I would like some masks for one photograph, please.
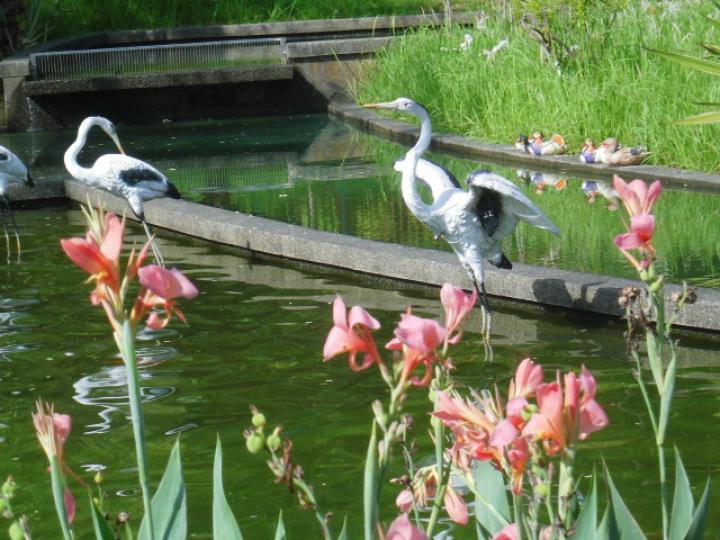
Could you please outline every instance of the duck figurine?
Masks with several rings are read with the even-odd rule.
[[[611,137],[604,140],[595,153],[595,161],[612,165],[619,165],[623,166],[641,164],[650,154],[646,148],[640,146],[636,147],[626,147],[619,144],[616,138]]]
[[[581,149],[579,156],[580,161],[586,163],[596,163],[596,153],[597,149],[593,140],[589,138],[585,140],[585,141]]]
[[[565,154],[568,148],[563,137],[558,134],[553,134],[549,141],[545,141],[542,133],[538,131],[535,131],[530,138],[530,153],[537,155],[556,155]]]
[[[537,172],[531,172],[530,184],[533,186],[533,192],[540,195],[551,188],[557,191],[562,191],[567,185],[567,179],[557,174]]]
[[[526,134],[520,133],[513,146],[518,150],[528,153],[532,153],[530,146],[530,142]]]

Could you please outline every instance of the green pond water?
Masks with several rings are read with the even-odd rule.
[[[353,538],[360,537],[362,459],[367,445],[371,400],[387,396],[376,372],[351,373],[343,359],[321,362],[321,347],[331,324],[330,301],[338,292],[351,304],[365,305],[383,324],[378,340],[384,343],[407,304],[423,316],[440,318],[441,310],[435,289],[397,289],[329,271],[303,271],[245,258],[239,253],[180,237],[161,235],[162,249],[169,263],[187,272],[201,291],[199,298],[182,304],[190,325],[174,324],[164,332],[141,331],[137,350],[143,361],[142,380],[153,482],[157,483],[173,441],[181,436],[193,537],[210,539],[210,472],[216,434],[222,436],[225,452],[225,487],[247,538],[270,538],[279,507],[283,508],[292,539],[317,537],[313,516],[297,509],[286,489],[273,483],[261,457],[246,453],[242,431],[249,423],[248,404],[255,404],[295,442],[295,455],[316,490],[323,509],[333,511],[338,521],[348,514]],[[85,275],[68,261],[59,248],[59,238],[83,234],[84,222],[79,209],[64,207],[21,210],[23,262],[0,265],[0,474],[11,473],[21,485],[15,508],[28,514],[37,538],[57,537],[45,461],[31,428],[30,413],[38,396],[55,403],[57,410],[73,416],[73,433],[65,449],[68,462],[87,483],[97,468],[103,468],[110,509],[138,511],[139,506],[123,370],[102,311],[89,303]],[[480,388],[497,382],[504,389],[518,361],[530,354],[550,370],[591,367],[599,383],[598,398],[609,415],[611,426],[580,445],[579,460],[586,471],[606,460],[628,503],[646,528],[656,531],[659,523],[656,470],[651,431],[626,359],[621,323],[594,316],[496,302],[493,322],[495,362],[483,362],[475,316],[464,341],[452,353],[460,383]],[[720,460],[716,451],[720,397],[720,344],[717,337],[682,333],[679,351],[681,363],[669,443],[680,447],[695,487],[711,475],[713,504],[720,498]],[[413,390],[407,409],[416,415],[414,435],[420,441],[418,461],[430,455],[425,391]],[[79,519],[81,537],[88,537],[86,510],[81,498]],[[390,518],[396,488],[388,485],[386,517]],[[142,242],[142,230],[133,226],[129,239]],[[720,516],[711,512],[712,531],[720,527]],[[459,530],[455,538],[473,537]]]
[[[352,538],[361,537],[361,479],[373,398],[386,398],[379,376],[371,371],[353,374],[341,358],[323,364],[320,350],[331,324],[330,301],[340,292],[349,305],[362,304],[384,324],[377,341],[388,340],[401,311],[411,304],[418,315],[440,318],[437,289],[399,288],[344,273],[273,265],[232,250],[162,232],[159,240],[168,263],[187,272],[202,291],[198,299],[182,304],[190,325],[174,324],[163,332],[142,331],[139,337],[150,458],[155,486],[176,436],[181,438],[193,538],[210,538],[211,466],[216,434],[222,437],[225,455],[225,489],[247,539],[272,537],[279,507],[283,508],[291,539],[319,537],[312,515],[297,509],[292,495],[274,482],[261,457],[247,454],[242,431],[249,423],[248,405],[255,404],[295,442],[295,456],[315,488],[322,508],[334,513],[337,528],[347,514]],[[102,311],[90,305],[84,274],[69,262],[59,248],[59,238],[83,234],[85,222],[76,206],[63,205],[17,210],[23,249],[22,262],[0,263],[0,474],[11,473],[21,486],[14,506],[29,516],[36,539],[57,537],[45,460],[31,428],[30,413],[38,396],[55,403],[57,411],[73,415],[73,433],[66,447],[67,462],[88,483],[97,468],[103,468],[109,508],[140,513],[123,370]],[[364,135],[320,116],[119,129],[129,152],[163,167],[189,199],[310,226],[415,245],[441,247],[404,210],[396,177],[384,174],[402,148]],[[657,473],[651,430],[625,354],[622,324],[602,317],[494,301],[494,363],[483,362],[475,317],[462,344],[452,354],[461,384],[480,388],[496,383],[504,390],[519,360],[532,355],[550,371],[590,367],[599,382],[599,397],[612,423],[580,446],[580,468],[587,471],[606,460],[625,499],[646,530],[660,529]],[[697,493],[708,475],[713,478],[711,508],[719,501],[720,337],[696,333],[678,334],[680,367],[669,440],[680,448]],[[566,234],[562,239],[548,239],[522,226],[508,244],[513,259],[629,276],[609,241],[620,230],[620,216],[598,201],[588,206],[576,180],[569,180],[565,190],[547,188],[537,199]],[[670,233],[657,239],[660,252],[691,254],[665,263],[671,275],[707,285],[716,280],[718,253],[707,250],[712,242],[704,233],[674,244]],[[39,180],[63,177],[58,164],[72,132],[17,134],[0,139],[3,144],[20,146]],[[669,192],[658,209],[669,217],[671,204],[686,211],[682,218],[660,221],[681,231],[703,221],[692,205],[718,201],[707,194]],[[419,442],[418,461],[430,456],[426,394],[413,390],[406,408],[417,417],[414,432]],[[90,536],[86,508],[80,498],[78,538]],[[385,518],[392,519],[396,487],[387,485]],[[720,515],[711,511],[709,538],[720,537]],[[91,138],[88,155],[109,149],[102,137]],[[462,176],[477,164],[445,159]],[[131,224],[131,239],[142,242],[142,230]],[[473,538],[472,534],[457,528],[454,538]]]
[[[428,230],[408,212],[400,195],[399,174],[392,170],[393,162],[407,151],[401,146],[366,134],[320,115],[121,127],[119,134],[128,153],[147,160],[167,173],[186,198],[198,202],[319,229],[379,240],[444,250],[450,249],[442,240],[435,240]],[[512,169],[495,164],[430,155],[461,178],[478,167],[492,169],[515,181],[563,231],[558,238],[522,223],[505,243],[510,260],[580,271],[634,278],[635,273],[612,243],[614,236],[624,230],[624,210],[613,210],[611,202],[598,193],[591,204],[583,189],[583,180],[558,174]],[[659,255],[659,265],[672,281],[707,287],[720,287],[720,194],[667,187],[656,209],[658,226],[655,242]],[[62,153],[76,135],[71,130],[1,136],[0,142],[14,149],[31,164],[35,178],[63,178],[66,174],[62,166]],[[80,159],[89,164],[100,153],[115,151],[106,135],[97,129]]]

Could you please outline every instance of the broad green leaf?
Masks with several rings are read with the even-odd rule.
[[[611,536],[610,533],[611,525],[611,521],[614,523],[612,516],[612,511],[611,504],[609,504],[605,512],[596,532],[595,536],[595,540],[610,540]]]
[[[622,539],[642,540],[646,540],[646,537],[633,517],[622,499],[613,482],[608,469],[606,467],[605,472],[606,483],[610,494],[612,509],[612,517],[618,533]],[[612,523],[610,523],[609,534],[610,539],[614,538]]]
[[[702,540],[705,530],[709,499],[709,494],[710,480],[708,479],[702,496],[698,504],[690,526],[685,537],[685,540]]]
[[[347,525],[347,517],[346,515],[343,521],[343,526],[341,531],[338,537],[337,536],[337,540],[348,540]]]
[[[651,331],[646,334],[646,342],[648,354],[648,361],[658,392],[662,391],[663,385],[664,385],[662,363],[662,359],[657,356],[657,346],[655,336]]]
[[[371,435],[368,447],[365,465],[363,490],[364,510],[364,533],[366,539],[374,539],[377,520],[378,479],[378,458],[377,435],[377,423],[373,421],[372,426]]]
[[[670,520],[669,536],[670,540],[684,540],[685,534],[689,528],[694,510],[694,504],[690,485],[682,460],[676,447],[675,452],[675,485],[672,509]]]
[[[510,510],[503,475],[487,461],[478,461],[475,467],[475,484],[476,494],[475,508],[476,520],[489,535],[494,535],[510,523]]]
[[[154,522],[154,540],[181,540],[187,537],[187,519],[186,492],[182,474],[182,467],[178,439],[172,449],[163,477],[152,499],[152,507]],[[146,516],[141,523],[138,540],[150,540],[149,527]]]
[[[91,513],[96,540],[115,540],[115,535],[111,527],[101,514],[90,496]]]
[[[671,412],[671,407],[674,390],[676,375],[677,360],[674,351],[665,373],[664,386],[661,397],[660,412],[658,423],[658,433],[664,437]],[[662,442],[657,443],[662,445]]]
[[[689,68],[706,73],[714,75],[720,75],[720,62],[703,59],[688,55],[657,50],[656,49],[648,48],[648,50],[664,57],[674,62]]]
[[[672,122],[676,125],[699,125],[704,124],[715,123],[720,122],[720,111],[711,111],[709,112],[703,113],[689,117],[679,120]]]
[[[712,44],[707,43],[703,43],[702,46],[708,51],[712,54],[716,55],[720,55],[720,46]]]
[[[278,520],[275,536],[274,535],[274,540],[287,540],[286,532],[283,519],[282,510],[280,510]]]
[[[576,531],[573,540],[595,540],[597,521],[597,479],[594,473],[590,495],[586,498],[577,520],[576,525]]]
[[[222,469],[222,448],[220,439],[218,435],[217,439],[214,463],[213,482],[213,537],[217,540],[242,540],[242,536],[237,522],[230,508],[225,495],[223,486]]]

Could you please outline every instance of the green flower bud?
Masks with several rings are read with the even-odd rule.
[[[23,529],[19,522],[15,521],[9,526],[8,533],[11,540],[25,540],[25,534]]]
[[[12,477],[10,475],[3,484],[2,487],[2,493],[8,498],[12,498],[16,490],[17,486]]]
[[[265,415],[259,412],[256,412],[252,417],[252,425],[256,428],[261,428],[265,426],[266,424],[266,419]]]
[[[249,452],[253,454],[257,454],[262,450],[265,443],[265,439],[263,435],[258,432],[253,432],[246,440],[246,446]]]
[[[96,485],[99,485],[103,483],[104,477],[102,473],[102,471],[97,471],[93,479]]]
[[[533,487],[534,492],[538,497],[545,498],[548,496],[549,492],[549,487],[545,484],[538,484]]]
[[[280,429],[278,426],[267,438],[267,445],[268,449],[274,452],[280,448],[282,444],[282,438],[280,435]]]

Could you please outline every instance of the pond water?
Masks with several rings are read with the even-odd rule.
[[[226,492],[246,538],[271,538],[279,507],[283,509],[291,538],[318,538],[313,516],[297,509],[286,489],[273,483],[261,457],[247,454],[242,431],[249,423],[248,405],[252,403],[265,412],[271,424],[282,424],[295,445],[295,456],[315,488],[323,510],[334,512],[337,527],[348,514],[352,539],[360,537],[362,459],[367,445],[371,400],[386,397],[377,372],[352,373],[343,359],[321,362],[321,347],[331,324],[330,302],[338,292],[351,304],[365,305],[383,324],[378,341],[385,342],[407,304],[424,317],[441,317],[436,289],[401,289],[364,280],[349,274],[277,266],[199,241],[162,233],[160,240],[167,261],[187,272],[202,291],[198,299],[182,304],[190,325],[175,324],[161,332],[142,331],[139,336],[152,481],[155,486],[176,436],[181,438],[192,534],[196,538],[210,538],[210,476],[216,433],[223,437]],[[83,480],[90,483],[95,469],[103,468],[110,509],[138,512],[139,504],[123,371],[103,313],[89,304],[85,275],[64,257],[58,239],[84,233],[84,221],[77,207],[59,206],[18,211],[23,247],[23,262],[0,265],[0,474],[12,474],[21,486],[14,508],[29,515],[35,538],[57,537],[45,461],[31,428],[30,413],[38,397],[54,402],[57,411],[73,415],[73,432],[66,446],[67,461]],[[598,396],[612,423],[580,446],[580,467],[588,471],[605,458],[626,500],[647,530],[659,530],[656,470],[651,431],[625,355],[622,324],[605,318],[496,301],[494,321],[495,362],[483,362],[476,317],[471,320],[466,338],[452,353],[460,384],[483,388],[496,382],[504,389],[517,363],[530,354],[550,370],[590,367],[599,382]],[[712,478],[712,505],[720,498],[717,410],[720,402],[720,343],[716,335],[680,334],[680,369],[669,441],[681,449],[694,486],[699,488],[709,474]],[[420,441],[418,460],[429,454],[425,391],[414,390],[406,407],[417,418],[413,434]],[[81,487],[73,486],[79,501],[78,538],[91,537]],[[387,518],[391,518],[395,486],[386,487]],[[720,530],[720,515],[711,511],[710,531]],[[132,224],[130,240],[143,241],[142,230]],[[457,530],[454,538],[473,538],[469,531]]]
[[[322,115],[120,127],[119,134],[128,152],[149,161],[167,173],[186,198],[198,202],[319,229],[409,245],[449,250],[445,242],[435,240],[429,230],[408,213],[400,194],[398,174],[391,170],[393,162],[406,151],[403,147],[356,130]],[[617,211],[617,202],[606,198],[608,185],[602,180],[586,181],[564,175],[512,169],[495,164],[431,155],[461,178],[478,167],[492,169],[515,181],[563,231],[559,239],[522,223],[505,243],[510,260],[634,279],[635,274],[611,241],[623,228],[624,211]],[[672,282],[686,281],[697,286],[720,287],[720,244],[717,240],[720,217],[720,194],[667,187],[657,207],[658,230],[655,239],[660,266]],[[0,140],[29,161],[36,179],[65,177],[61,156],[76,134],[72,131],[4,135]],[[89,163],[100,153],[114,151],[108,138],[99,130],[90,137],[89,147],[80,158]]]

